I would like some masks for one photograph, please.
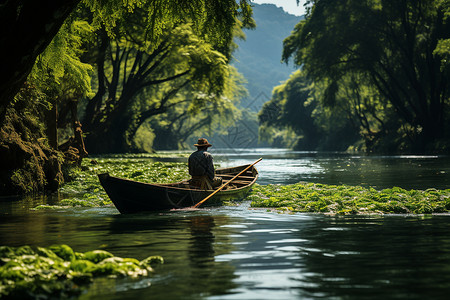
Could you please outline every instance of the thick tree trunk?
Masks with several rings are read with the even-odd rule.
[[[44,0],[40,1],[26,0],[22,1],[16,0],[5,0],[0,6],[0,63],[1,67],[0,76],[0,124],[3,124],[7,107],[11,102],[22,86],[30,72],[38,55],[42,53],[57,33],[66,19],[81,0]]]
[[[116,153],[127,153],[130,149],[130,144],[127,138],[127,131],[130,126],[130,118],[126,111],[119,111],[115,110],[112,114],[108,115],[106,121],[95,124],[93,129],[89,132],[87,134],[85,141],[86,147],[89,152],[93,154]]]
[[[105,62],[106,52],[109,45],[109,40],[106,31],[103,29],[101,29],[98,34],[99,38],[99,44],[97,58],[96,56],[97,71],[98,89],[96,95],[91,99],[89,101],[85,110],[85,114],[83,122],[86,131],[88,132],[92,130],[95,125],[95,120],[100,112],[100,108],[102,104],[107,91],[106,87],[105,78]]]
[[[126,132],[128,124],[122,122],[122,123],[116,125],[107,129],[109,130],[97,131],[91,132],[86,138],[85,142],[86,148],[92,154],[122,153],[128,153],[131,148],[127,140]]]

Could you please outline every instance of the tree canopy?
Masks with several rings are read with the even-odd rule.
[[[323,91],[319,100],[330,107],[338,102],[339,93],[345,92],[349,103],[356,103],[354,99],[363,99],[361,93],[369,91],[373,97],[372,102],[358,107],[371,114],[379,125],[376,133],[372,132],[372,139],[397,139],[398,150],[421,152],[448,149],[449,131],[450,79],[448,69],[448,43],[450,36],[449,1],[431,0],[389,0],[363,1],[349,0],[343,1],[322,0],[310,2],[312,6],[306,19],[297,24],[293,32],[284,42],[283,60],[287,62],[292,58],[295,64],[302,68],[310,80],[322,83]],[[382,106],[389,111],[377,115],[375,109]]]
[[[2,165],[0,176],[2,180],[0,191],[26,191],[28,186],[37,191],[47,186],[57,187],[63,180],[61,165],[63,161],[79,162],[85,151],[79,119],[87,121],[87,127],[91,129],[91,137],[107,138],[109,133],[115,132],[118,136],[116,148],[104,146],[102,151],[125,151],[123,145],[131,147],[130,141],[141,125],[149,124],[148,117],[166,113],[168,119],[179,116],[176,121],[192,125],[191,119],[202,108],[214,109],[215,119],[206,120],[209,125],[221,114],[230,115],[234,108],[235,94],[239,89],[232,68],[228,66],[234,46],[232,37],[240,28],[254,26],[250,1],[218,0],[155,0],[105,1],[89,0],[58,1],[54,0],[32,1],[7,0],[0,3],[0,59],[2,66],[0,74],[0,154]],[[59,146],[58,133],[69,136],[71,129],[62,131],[56,128],[72,123],[74,138]],[[70,147],[75,139],[79,147]]]
[[[66,20],[82,1],[93,13],[93,24],[97,27],[104,26],[109,34],[113,34],[113,29],[123,16],[140,7],[147,12],[146,22],[142,26],[147,29],[147,39],[153,47],[157,47],[161,34],[175,24],[185,22],[192,22],[194,29],[223,52],[230,48],[232,41],[234,26],[239,16],[245,25],[251,23],[251,9],[249,0],[241,0],[237,2],[233,0],[197,0],[193,1],[175,0],[144,1],[138,0],[125,1],[119,0],[108,1],[86,0],[56,1],[58,0],[30,1],[7,0],[0,7],[0,40],[2,45],[6,45],[0,51],[0,62],[2,66],[0,73],[0,122],[3,123],[7,107],[11,103],[31,71],[36,59],[47,47],[61,28]]]
[[[175,26],[161,35],[162,39],[156,48],[149,46],[142,31],[136,24],[140,24],[139,18],[134,14],[127,18],[120,27],[116,28],[117,32],[112,39],[105,30],[100,30],[98,42],[89,52],[97,63],[97,74],[95,78],[97,89],[96,95],[87,102],[83,119],[84,128],[87,133],[87,144],[89,149],[96,153],[113,152],[128,152],[132,147],[134,134],[148,118],[161,114],[170,112],[175,113],[173,106],[183,107],[187,116],[191,116],[207,102],[225,103],[227,99],[233,98],[233,84],[227,58],[221,52],[214,50],[213,46],[197,36],[189,23]]]

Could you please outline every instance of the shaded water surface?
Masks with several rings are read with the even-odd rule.
[[[296,151],[288,151],[284,149],[235,149],[231,154],[229,150],[211,150],[221,165],[228,166],[239,164],[245,164],[260,157],[265,158],[256,166],[261,174],[259,183],[264,184],[276,183],[283,184],[291,184],[301,181],[329,184],[340,184],[369,186],[379,189],[390,188],[396,186],[408,189],[425,189],[429,188],[450,189],[450,157],[426,155],[422,156],[412,155],[390,156],[364,155],[356,155],[345,153],[331,153]]]
[[[450,215],[421,216],[398,215],[392,216],[352,216],[340,217],[317,214],[282,214],[249,208],[249,203],[244,201],[240,206],[203,209],[199,211],[185,211],[128,215],[120,215],[114,207],[61,209],[53,211],[29,211],[30,207],[51,199],[26,198],[21,201],[8,200],[0,201],[0,245],[19,246],[25,245],[46,246],[53,244],[69,244],[75,251],[82,252],[94,249],[105,249],[117,256],[143,259],[151,255],[162,255],[165,260],[164,265],[157,267],[153,277],[141,279],[98,279],[79,299],[348,299],[446,299],[450,293]],[[261,174],[260,183],[292,183],[301,180],[337,184],[361,184],[380,188],[396,186],[407,188],[449,188],[449,158],[435,157],[362,157],[336,154],[326,155],[315,153],[294,153],[266,150],[263,154],[264,160],[257,166]],[[215,160],[224,166],[250,162],[257,159],[261,151],[224,153],[217,150]]]
[[[302,299],[315,298],[338,299],[385,299],[390,298],[419,299],[444,299],[450,292],[450,220],[448,216],[394,216],[336,217],[314,214],[279,215],[241,206],[197,211],[156,214],[118,215],[114,208],[88,209],[73,209],[62,212],[40,212],[11,216],[3,216],[0,221],[0,240],[14,247],[26,244],[45,246],[55,243],[66,243],[81,252],[93,249],[105,249],[118,256],[142,259],[150,255],[163,255],[165,264],[157,268],[154,277],[136,280],[124,279],[101,279],[96,281],[80,299],[95,299],[106,297],[112,299]]]

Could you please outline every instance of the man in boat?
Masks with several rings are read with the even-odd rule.
[[[207,151],[208,147],[213,146],[204,138],[200,138],[197,144],[193,145],[197,147],[197,151],[193,152],[190,156],[188,160],[189,173],[192,177],[189,183],[194,186],[199,187],[202,189],[213,189],[222,186],[222,178],[215,176],[215,171],[213,163],[213,158],[211,154]]]

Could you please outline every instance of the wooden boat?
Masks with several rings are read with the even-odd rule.
[[[107,173],[98,175],[101,184],[119,212],[123,214],[128,213],[133,213],[145,211],[157,211],[190,207],[199,202],[214,192],[214,190],[202,190],[189,185],[188,180],[180,182],[168,184],[149,184],[111,176]],[[252,166],[223,189],[218,192],[202,205],[220,205],[223,201],[236,200],[240,200],[246,197],[250,191],[253,184],[256,182],[258,175],[256,168]],[[225,183],[250,165],[244,165],[235,167],[218,169],[216,171],[216,175],[221,177]]]

